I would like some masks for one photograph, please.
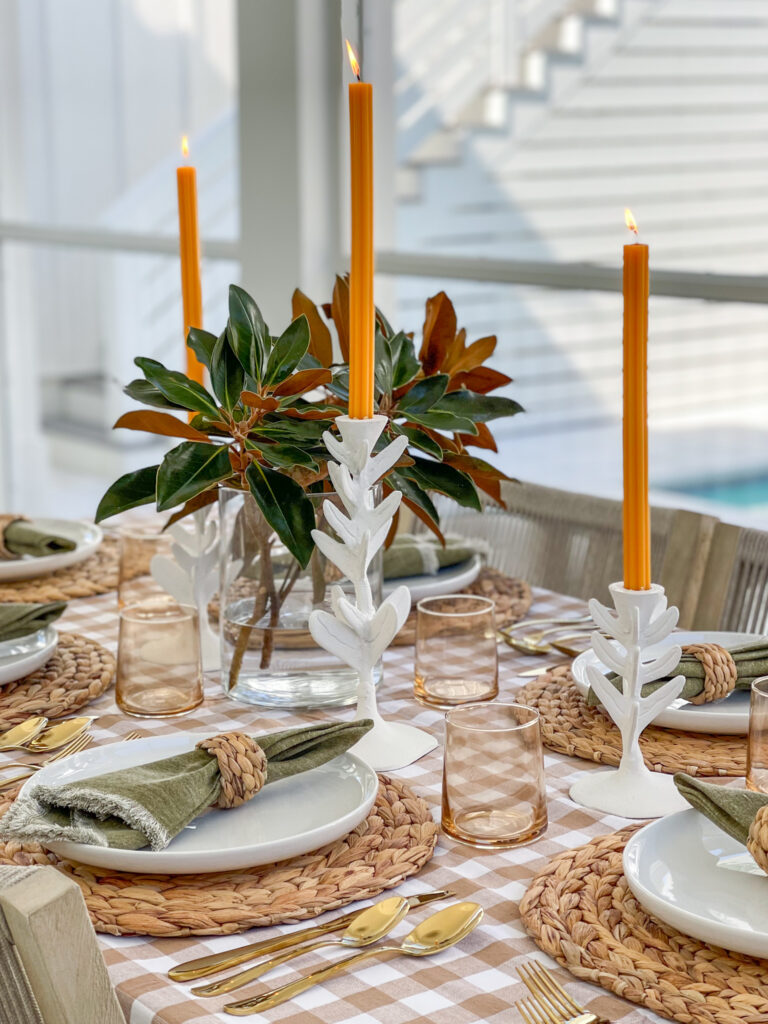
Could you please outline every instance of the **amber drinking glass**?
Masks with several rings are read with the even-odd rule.
[[[467,845],[484,848],[511,848],[533,840],[547,827],[546,793],[541,735],[538,711],[519,704],[496,702],[487,704],[474,704],[452,709],[446,715],[446,727],[443,778],[442,827],[446,834]]]
[[[116,703],[126,714],[144,717],[169,717],[184,714],[199,706],[203,700],[203,683],[197,614],[194,608],[180,605],[168,596],[126,606],[120,610],[116,689]]]
[[[746,785],[748,789],[768,794],[768,675],[754,680],[751,685],[749,726],[748,733]]]
[[[494,602],[488,598],[472,595],[454,594],[422,599],[417,605],[414,692],[417,699],[425,705],[445,709],[458,705],[493,699],[498,693],[497,648],[494,618]]]

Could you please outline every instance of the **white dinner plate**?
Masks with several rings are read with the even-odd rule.
[[[57,630],[51,624],[34,633],[0,644],[0,686],[20,679],[39,668],[47,662],[57,647],[58,639]]]
[[[483,567],[484,561],[478,553],[463,562],[441,569],[435,574],[429,574],[385,580],[383,584],[383,597],[388,596],[397,586],[404,585],[410,589],[412,604],[422,599],[460,591],[474,582]]]
[[[693,808],[653,821],[633,835],[623,851],[623,869],[630,889],[644,908],[663,921],[687,935],[732,951],[763,958],[768,957],[768,916],[766,912],[768,877],[734,870],[718,865],[719,859],[744,853],[746,849]]]
[[[33,518],[30,524],[43,531],[70,539],[76,543],[75,550],[37,557],[27,555],[17,559],[0,560],[0,581],[14,581],[42,576],[82,561],[94,553],[101,543],[103,535],[99,527],[91,523],[63,519]]]
[[[748,690],[737,690],[722,700],[699,705],[694,705],[682,699],[676,699],[654,720],[653,725],[671,729],[725,735],[747,735],[748,729],[750,695]],[[646,653],[649,657],[658,655],[664,648],[678,644],[683,645],[712,642],[725,647],[735,647],[760,638],[760,634],[752,634],[729,632],[680,631],[669,635],[664,641],[647,649]],[[573,660],[571,669],[574,683],[583,697],[590,691],[586,667],[590,664],[598,665],[606,671],[591,648]]]
[[[50,843],[50,849],[62,857],[92,866],[123,871],[177,874],[243,869],[302,855],[344,836],[365,819],[375,799],[378,787],[376,772],[358,758],[348,752],[315,769],[268,785],[254,798],[236,809],[211,810],[192,822],[163,851],[127,851],[69,842]],[[68,757],[40,770],[24,786],[22,791],[32,792],[36,783],[60,784],[154,761],[189,751],[211,733],[184,733],[103,745]]]

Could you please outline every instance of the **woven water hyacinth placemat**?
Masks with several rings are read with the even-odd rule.
[[[558,666],[521,688],[516,699],[538,710],[541,717],[542,735],[545,746],[559,752],[602,764],[618,766],[621,755],[621,736],[615,725],[598,707],[590,707],[575,687],[568,666]],[[746,768],[746,737],[673,731],[649,725],[642,733],[639,742],[647,766],[651,770],[670,774],[681,771],[700,776],[744,776]]]
[[[4,730],[24,720],[31,715],[43,715],[51,719],[58,718],[77,710],[98,697],[108,688],[115,674],[115,658],[111,653],[95,641],[78,634],[61,633],[59,637],[58,646],[44,666],[20,680],[0,687],[0,730]]]
[[[97,551],[82,562],[66,567],[44,576],[0,584],[0,603],[21,602],[47,602],[94,596],[106,593],[117,588],[119,571],[119,539],[106,536]]]
[[[433,855],[438,831],[427,804],[399,780],[380,775],[378,796],[366,820],[343,838],[312,853],[277,864],[247,870],[198,875],[134,875],[88,867],[61,860],[34,844],[0,843],[0,864],[52,864],[79,884],[96,931],[117,935],[176,936],[233,934],[254,927],[305,920],[356,901],[371,898],[416,874]],[[0,798],[0,816],[5,813],[16,793]]]
[[[768,1020],[768,961],[729,952],[681,934],[653,917],[639,905],[628,886],[622,870],[622,853],[626,842],[639,825],[596,839],[585,846],[559,854],[534,878],[520,904],[522,920],[538,945],[577,978],[593,983],[668,1018],[689,1024],[756,1024]]]

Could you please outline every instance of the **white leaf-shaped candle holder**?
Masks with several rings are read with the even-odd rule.
[[[406,620],[411,606],[410,592],[406,586],[397,587],[376,609],[367,575],[370,562],[385,540],[402,496],[395,490],[374,507],[373,486],[401,457],[407,445],[407,437],[399,437],[374,456],[374,447],[387,423],[387,417],[378,415],[368,419],[352,419],[346,416],[336,417],[341,439],[326,431],[322,437],[334,461],[328,462],[329,474],[343,505],[344,512],[329,501],[324,502],[325,516],[340,540],[315,529],[312,534],[317,547],[353,584],[354,600],[336,585],[331,592],[332,612],[314,609],[309,618],[309,630],[317,644],[343,661],[358,673],[357,717],[373,719],[373,727],[352,750],[377,771],[397,770],[413,762],[437,746],[437,741],[428,733],[409,725],[384,720],[378,711],[372,670]]]
[[[648,697],[642,697],[642,687],[669,674],[679,662],[682,653],[679,646],[666,647],[652,656],[648,650],[669,635],[677,623],[678,609],[668,607],[663,587],[654,584],[646,591],[629,590],[620,583],[613,583],[609,587],[616,611],[611,610],[592,598],[588,607],[595,622],[615,643],[596,631],[591,638],[593,651],[604,666],[622,677],[622,689],[618,690],[595,664],[587,667],[588,678],[604,709],[619,729],[622,739],[622,756],[618,769],[607,772],[591,772],[581,775],[570,789],[571,799],[584,806],[629,818],[653,818],[685,808],[687,804],[674,785],[672,776],[650,771],[645,764],[639,745],[639,737],[645,727],[682,692],[685,680],[682,675],[675,676]]]
[[[174,540],[170,555],[154,555],[150,564],[151,574],[157,583],[181,604],[197,608],[203,672],[217,671],[220,666],[219,639],[210,626],[208,616],[208,605],[219,586],[219,532],[216,517],[210,515],[212,506],[208,505],[167,528]]]

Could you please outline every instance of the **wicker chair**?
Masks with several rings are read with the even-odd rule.
[[[768,631],[768,532],[752,528],[744,528],[725,523],[717,523],[704,576],[694,620],[696,629],[715,629],[762,633]]]
[[[622,578],[622,502],[525,483],[507,483],[501,492],[508,508],[503,509],[489,501],[481,513],[457,507],[454,503],[439,502],[443,530],[487,540],[491,547],[490,564],[509,574],[523,578],[533,585],[584,599],[594,597],[609,602],[608,584]],[[657,507],[652,510],[652,561],[655,581],[664,585],[670,601],[680,608],[680,624],[687,628],[693,620],[716,519],[689,511]]]

